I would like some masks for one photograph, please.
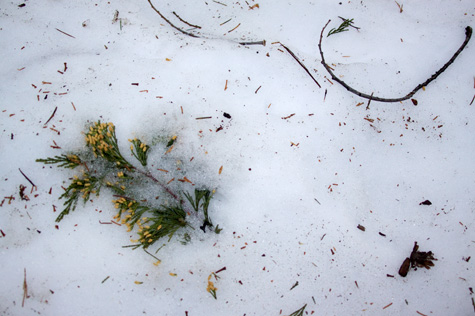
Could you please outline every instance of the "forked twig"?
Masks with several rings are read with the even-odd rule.
[[[165,16],[161,14],[161,12],[157,9],[155,7],[152,3],[151,0],[148,0],[148,1],[152,8],[156,13],[160,15],[160,17],[164,20],[172,27],[182,33],[189,36],[196,38],[200,38],[200,36],[198,36],[192,33],[187,32],[183,30],[176,26],[168,20]]]
[[[182,22],[186,24],[191,27],[201,29],[201,28],[202,27],[197,25],[191,24],[183,19],[174,11],[172,13]]]
[[[355,94],[363,98],[375,101],[384,102],[398,102],[410,99],[417,91],[426,86],[433,81],[452,64],[468,43],[471,37],[472,33],[472,28],[469,26],[466,27],[465,32],[466,37],[463,43],[460,47],[450,59],[447,63],[429,78],[424,82],[415,87],[411,92],[404,96],[399,98],[384,98],[366,94],[358,91],[351,87],[343,81],[338,78],[327,64],[324,58],[322,47],[322,43],[323,33],[325,29],[331,20],[329,20],[323,28],[321,32],[319,44],[318,45],[321,57],[321,62],[324,67],[334,80],[340,84],[344,87],[350,92]]]

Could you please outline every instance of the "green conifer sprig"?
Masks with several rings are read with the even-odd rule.
[[[61,167],[73,169],[81,165],[82,163],[81,159],[76,155],[72,154],[68,155],[62,154],[63,155],[53,157],[53,158],[42,159],[38,159],[35,161],[40,162],[46,164],[58,164],[58,167]]]
[[[186,220],[186,213],[181,206],[162,206],[159,208],[153,209],[148,218],[144,222],[142,231],[138,231],[140,237],[139,241],[143,248],[147,248],[161,238],[167,236],[169,242],[178,229],[189,225]]]
[[[148,151],[151,147],[144,143],[140,140],[136,138],[132,140],[128,139],[132,144],[130,148],[133,155],[144,167],[147,165],[147,159]]]
[[[116,164],[118,168],[125,169],[132,171],[134,168],[122,155],[120,152],[115,132],[115,128],[114,124],[110,123],[102,123],[98,121],[91,126],[86,134],[86,143],[93,151],[95,157],[100,156],[108,161]]]
[[[67,199],[65,203],[64,202],[65,208],[59,215],[56,220],[56,222],[60,222],[64,216],[75,210],[79,199],[82,197],[84,203],[88,201],[91,193],[98,195],[100,190],[101,184],[97,178],[86,173],[85,173],[82,178],[74,177],[71,183],[66,190],[60,197],[60,199],[65,198]],[[64,166],[66,168],[70,167]]]
[[[212,229],[213,225],[208,215],[208,209],[210,201],[212,197],[212,192],[206,189],[199,190],[197,189],[194,190],[195,200],[189,193],[185,192],[184,194],[192,206],[196,213],[201,207],[203,211],[204,217],[203,225],[199,227],[205,232],[206,227],[211,227]],[[201,200],[204,202],[200,205]]]
[[[307,305],[306,303],[303,307],[289,315],[290,316],[302,316],[305,314],[303,314]]]
[[[120,151],[115,132],[115,126],[111,123],[103,123],[99,121],[90,126],[86,136],[86,148],[91,149],[93,155],[83,154],[88,159],[80,158],[80,154],[63,155],[44,159],[37,159],[38,163],[55,164],[59,167],[70,168],[83,167],[81,178],[76,175],[59,199],[65,199],[64,209],[57,218],[57,222],[61,221],[66,215],[75,210],[78,202],[82,198],[86,203],[92,194],[98,194],[103,186],[111,190],[117,199],[113,200],[117,213],[113,218],[125,226],[129,232],[137,228],[138,240],[132,240],[134,249],[139,247],[148,248],[160,239],[166,237],[170,240],[178,230],[187,226],[192,228],[187,220],[187,216],[203,217],[203,224],[200,228],[204,231],[206,227],[214,227],[209,217],[208,210],[214,191],[206,189],[194,190],[193,195],[185,190],[176,192],[153,176],[147,168],[147,157],[150,147],[137,138],[131,141],[131,153],[145,169],[138,168],[125,159]],[[144,189],[149,191],[151,189],[142,187],[147,184],[158,186],[164,196],[159,206],[155,206],[149,201],[136,197]],[[173,136],[167,143],[168,150],[165,154],[172,150],[177,136]],[[214,232],[218,233],[222,230],[216,225]],[[190,206],[185,206],[186,199]],[[194,209],[194,213],[187,210]]]
[[[328,37],[334,34],[343,32],[348,31],[348,29],[353,23],[353,19],[344,19],[343,21],[337,29],[334,28],[330,30],[327,36]]]

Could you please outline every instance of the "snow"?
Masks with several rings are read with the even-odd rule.
[[[384,97],[402,97],[440,68],[463,43],[466,25],[474,26],[475,5],[469,0],[454,1],[438,0],[398,1],[404,8],[402,14],[394,1],[249,1],[151,1],[174,24],[203,38],[191,38],[170,27],[145,1],[49,1],[4,2],[0,10],[1,102],[1,200],[12,195],[16,200],[5,200],[0,209],[0,267],[2,274],[0,309],[1,315],[287,315],[307,304],[308,315],[472,315],[473,266],[475,190],[473,123],[474,66],[472,42],[440,77],[414,96],[419,104],[368,102],[339,86],[322,67],[317,44],[324,24],[331,19],[326,32],[342,23],[338,16],[353,18],[356,29],[323,38],[325,58],[340,78],[359,91]],[[107,192],[64,218],[56,229],[54,221],[63,203],[57,200],[73,172],[38,164],[34,160],[83,149],[85,125],[98,119],[115,123],[120,144],[126,150],[128,138],[139,137],[149,143],[158,135],[178,135],[173,157],[189,162],[187,176],[198,184],[218,189],[210,207],[210,217],[224,230],[219,234],[191,231],[192,241],[183,246],[176,237],[156,254],[163,262],[158,266],[152,264],[157,261],[139,249],[122,248],[135,236],[117,225],[102,225],[116,214]],[[423,251],[433,251],[438,260],[432,269],[411,270],[405,279],[398,275],[399,266],[410,253],[416,240]],[[323,87],[319,88],[277,41],[292,49]],[[218,275],[216,301],[206,290],[208,275],[225,267]],[[171,13],[203,28],[191,31]],[[31,201],[20,201],[19,186],[24,184]],[[266,40],[267,46],[243,46],[236,43]],[[24,271],[29,292],[22,308]],[[18,168],[38,187],[31,193],[31,185]],[[120,20],[112,22],[116,9]],[[430,206],[418,205],[428,198]],[[45,124],[57,106],[55,116]],[[63,149],[53,149],[54,142]]]

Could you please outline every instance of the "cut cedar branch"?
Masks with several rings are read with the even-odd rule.
[[[357,95],[364,98],[375,101],[384,102],[398,102],[407,100],[411,98],[417,91],[426,86],[433,81],[452,64],[468,43],[471,37],[472,33],[472,28],[469,26],[466,27],[465,32],[465,39],[463,43],[460,47],[450,59],[447,63],[424,82],[415,87],[411,92],[406,95],[402,97],[396,98],[384,98],[366,94],[358,91],[351,87],[335,75],[332,70],[327,64],[325,60],[322,48],[322,43],[323,33],[326,27],[327,27],[331,20],[329,20],[323,28],[321,32],[319,43],[318,45],[321,57],[321,63],[331,76],[333,80],[337,82],[347,89],[348,91]]]

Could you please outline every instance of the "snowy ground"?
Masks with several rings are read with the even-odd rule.
[[[0,265],[1,272],[0,305],[1,315],[288,315],[306,304],[308,315],[469,315],[474,313],[472,288],[475,284],[473,268],[475,191],[474,136],[474,45],[472,41],[455,62],[438,79],[415,95],[417,107],[412,102],[371,104],[332,82],[321,64],[317,45],[323,25],[331,18],[330,29],[342,23],[338,16],[352,18],[358,28],[323,39],[325,58],[343,80],[360,91],[384,97],[403,96],[441,67],[462,44],[466,25],[475,26],[473,0],[401,0],[402,13],[395,1],[193,1],[151,1],[173,24],[205,38],[192,38],[171,28],[145,1],[45,1],[3,1],[0,6],[0,48],[2,81],[0,85],[1,152]],[[134,236],[122,227],[99,224],[110,220],[115,213],[107,193],[66,217],[56,228],[54,221],[62,205],[58,198],[71,173],[41,165],[34,160],[82,148],[84,126],[99,119],[115,123],[121,145],[134,135],[149,139],[158,134],[178,134],[176,153],[198,164],[186,177],[218,189],[210,208],[212,220],[225,229],[218,235],[193,231],[191,244],[184,246],[176,239],[157,253],[161,265],[143,251],[124,248]],[[402,261],[409,255],[416,240],[424,251],[433,251],[438,260],[432,269],[411,270],[405,279],[397,274]],[[323,88],[319,88],[290,55],[275,41],[287,45],[305,64]],[[206,290],[208,274],[225,267],[216,283],[217,301]],[[241,46],[237,42],[267,40],[267,46]],[[18,186],[24,185],[31,201],[21,201]],[[180,21],[173,13],[202,28],[194,31]],[[18,168],[38,187],[35,192]],[[29,294],[22,307],[25,280]],[[418,205],[428,199],[433,205]],[[56,107],[55,116],[45,125]]]

